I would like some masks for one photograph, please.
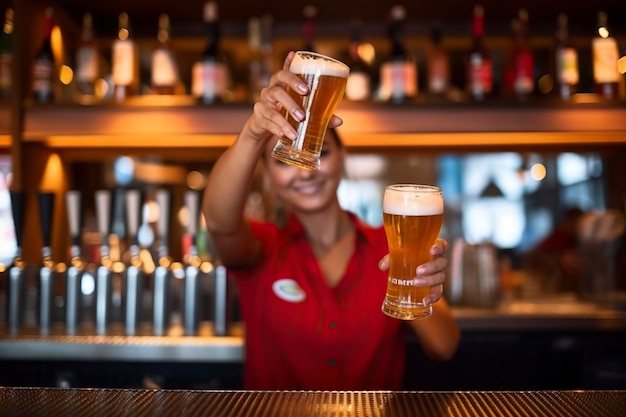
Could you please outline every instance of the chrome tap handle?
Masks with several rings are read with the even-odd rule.
[[[17,334],[21,325],[24,296],[23,290],[24,272],[24,265],[21,259],[22,234],[24,215],[24,193],[20,191],[16,191],[10,190],[12,214],[14,225],[17,251],[13,265],[9,271],[8,299],[7,322],[9,332],[12,336]]]
[[[112,281],[112,272],[108,265],[102,264],[97,268],[96,279],[96,333],[99,335],[106,335],[111,313]],[[112,194],[110,190],[97,190],[95,193],[95,204],[98,228],[101,238],[101,257],[109,257],[109,246],[108,239],[112,225],[111,220]]]
[[[142,267],[140,263],[136,261],[139,254],[138,235],[139,226],[142,203],[140,190],[134,189],[128,189],[125,194],[126,210],[127,230],[128,236],[131,241],[131,262],[126,271],[125,300],[125,329],[126,335],[135,335],[137,330],[140,319],[140,312],[142,284]]]
[[[168,252],[171,208],[171,192],[165,189],[160,189],[156,191],[156,199],[159,209],[159,216],[157,220],[157,235],[159,243],[159,256],[167,256]]]
[[[184,197],[185,205],[188,211],[189,217],[187,227],[187,232],[191,237],[194,243],[196,238],[199,216],[199,193],[196,191],[189,190],[185,192]],[[193,242],[192,246],[196,246]]]
[[[40,192],[38,195],[41,229],[43,240],[42,257],[43,255],[43,264],[40,269],[39,276],[39,330],[41,334],[45,335],[49,334],[50,327],[52,319],[52,311],[55,273],[51,258],[51,234],[55,194],[48,192]]]
[[[82,220],[82,213],[81,209],[82,196],[79,191],[72,190],[66,192],[66,205],[68,220],[69,230],[72,242],[70,265],[66,274],[66,334],[71,335],[76,334],[79,321],[80,301],[80,287],[83,270],[82,262],[79,258],[81,253],[80,244],[81,244],[80,231]]]
[[[140,190],[134,189],[130,189],[125,192],[126,213],[127,229],[127,235],[131,241],[131,245],[137,245],[137,235],[139,228],[139,224],[141,216],[142,203]]]

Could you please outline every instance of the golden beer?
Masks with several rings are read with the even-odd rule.
[[[437,187],[423,185],[399,184],[386,187],[383,202],[383,220],[389,248],[389,275],[385,299],[381,310],[386,314],[399,319],[410,320],[431,315],[431,307],[423,305],[423,299],[430,291],[429,287],[414,287],[411,281],[416,275],[416,268],[433,259],[429,252],[440,232],[443,221],[443,198],[441,190]]]
[[[332,58],[315,53],[299,51],[295,56],[290,66],[290,71],[299,75],[308,86],[310,91],[308,95],[302,96],[287,86],[287,91],[294,100],[300,104],[306,116],[302,122],[297,121],[287,112],[285,116],[297,132],[297,138],[293,141],[285,137],[280,137],[272,152],[272,156],[286,163],[307,169],[319,169],[320,163],[320,156],[324,137],[328,124],[338,105],[343,97],[350,69],[344,64]]]

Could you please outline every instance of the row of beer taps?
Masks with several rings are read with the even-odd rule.
[[[152,227],[148,225],[144,208],[145,193],[138,189],[102,189],[95,192],[94,199],[98,233],[100,237],[99,260],[93,271],[88,271],[89,266],[82,252],[82,221],[83,193],[77,189],[64,192],[70,238],[69,261],[66,268],[59,268],[52,256],[51,236],[56,193],[38,192],[38,200],[42,237],[42,263],[37,269],[37,307],[36,318],[39,335],[49,335],[52,327],[54,295],[57,281],[64,278],[64,326],[66,335],[76,335],[79,331],[81,316],[81,282],[86,273],[92,273],[95,280],[95,291],[93,320],[96,335],[108,335],[112,326],[114,279],[122,283],[123,305],[121,316],[125,336],[138,336],[140,324],[148,319],[142,316],[142,304],[144,289],[148,283],[151,294],[151,333],[155,336],[166,336],[170,327],[172,280],[182,280],[182,298],[180,311],[184,336],[197,336],[202,309],[211,308],[213,335],[222,336],[229,333],[229,287],[226,269],[217,262],[199,258],[196,242],[200,216],[198,191],[188,189],[184,194],[184,205],[187,210],[186,232],[191,242],[181,262],[175,262],[170,255],[170,224],[172,195],[169,189],[155,189],[154,198],[159,213],[155,223],[156,237]],[[24,193],[11,191],[11,203],[17,247],[13,263],[8,270],[7,295],[7,329],[10,334],[17,335],[22,329],[25,306],[24,295],[27,267],[22,257],[24,210]],[[110,238],[114,233],[115,226],[114,211],[123,205],[125,213],[125,228],[128,246],[128,257],[124,266],[112,256]],[[155,268],[149,272],[145,266],[141,249],[146,247],[155,247]],[[210,306],[201,305],[201,287],[207,284],[202,280],[210,282],[213,298]]]

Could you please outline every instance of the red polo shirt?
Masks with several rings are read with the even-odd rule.
[[[237,280],[242,315],[246,329],[244,385],[247,389],[276,390],[280,389],[335,390],[400,389],[405,367],[405,341],[401,321],[387,317],[381,311],[388,274],[379,270],[377,263],[388,251],[383,227],[373,228],[360,222],[355,216],[351,215],[356,228],[354,253],[338,286],[333,288],[327,285],[301,224],[291,215],[285,228],[281,229],[271,223],[253,223],[253,231],[262,242],[263,249],[258,263],[251,267],[232,271]]]

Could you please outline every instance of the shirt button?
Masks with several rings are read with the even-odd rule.
[[[331,367],[335,367],[337,364],[337,360],[335,358],[331,358],[330,360],[329,358],[328,365]]]
[[[332,321],[329,324],[329,328],[333,329],[336,328],[337,325],[336,322]]]

